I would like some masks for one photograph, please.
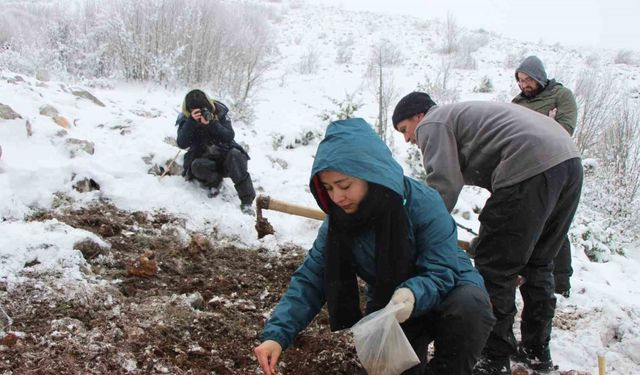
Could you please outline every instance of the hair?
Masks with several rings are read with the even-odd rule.
[[[185,97],[185,104],[186,110],[190,112],[194,109],[200,109],[205,108],[212,112],[214,111],[214,109],[206,94],[200,90],[196,89],[189,92]]]

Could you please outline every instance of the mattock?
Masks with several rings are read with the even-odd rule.
[[[256,223],[255,227],[257,231],[259,239],[269,234],[275,233],[274,228],[262,214],[262,209],[267,209],[295,215],[318,220],[324,220],[326,215],[323,211],[286,202],[274,199],[267,196],[259,195],[256,199]],[[466,251],[469,247],[469,243],[466,241],[458,240],[458,246]]]
[[[293,204],[273,199],[268,196],[259,195],[256,199],[256,223],[255,227],[257,231],[259,239],[269,234],[273,234],[275,232],[272,225],[268,221],[262,214],[262,209],[267,209],[295,215],[318,220],[323,220],[326,214],[320,210]]]

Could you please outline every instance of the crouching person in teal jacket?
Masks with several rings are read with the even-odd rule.
[[[254,350],[264,374],[274,374],[281,353],[314,318],[326,301],[332,331],[349,328],[361,318],[357,276],[368,284],[366,315],[395,302],[405,304],[396,316],[421,362],[403,374],[470,374],[478,358],[495,321],[482,278],[463,251],[458,248],[456,225],[436,191],[411,178],[404,176],[401,166],[393,159],[390,151],[368,124],[363,119],[351,119],[331,123],[317,151],[310,178],[310,188],[319,206],[327,215],[303,264],[294,272],[287,290],[275,308],[262,333],[262,343]],[[427,364],[427,346],[434,340],[435,356]]]

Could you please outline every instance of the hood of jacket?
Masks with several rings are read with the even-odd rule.
[[[329,196],[321,185],[317,174],[323,171],[330,170],[371,182],[382,185],[396,192],[404,198],[404,176],[402,168],[393,158],[390,150],[366,121],[360,118],[354,118],[332,122],[328,126],[324,138],[319,144],[312,168],[310,179],[310,189],[319,206],[323,211],[328,213],[329,207]]]
[[[518,78],[516,73],[521,72],[527,75],[533,79],[543,88],[547,87],[548,81],[546,72],[543,64],[541,60],[536,56],[529,56],[524,60],[516,70],[515,73],[516,81]]]

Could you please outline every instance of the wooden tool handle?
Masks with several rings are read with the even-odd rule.
[[[267,197],[262,208],[273,210],[290,214],[301,216],[318,220],[324,220],[326,214],[320,210],[293,204]]]
[[[257,208],[267,209],[300,216],[318,220],[324,220],[325,216],[326,216],[324,212],[320,210],[293,204],[271,198],[268,196],[262,196],[262,195],[257,198]],[[469,247],[469,242],[460,240],[458,240],[458,246],[466,251]]]

